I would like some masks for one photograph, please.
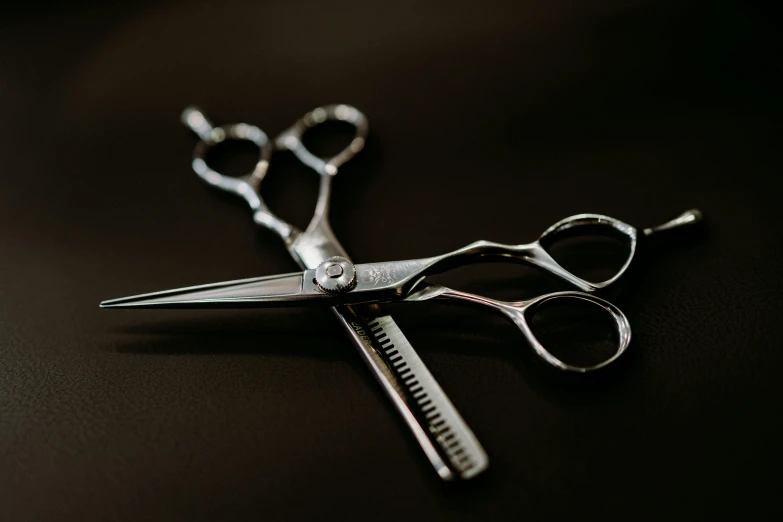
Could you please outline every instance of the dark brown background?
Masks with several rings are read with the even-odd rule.
[[[123,8],[50,2],[3,9],[0,28],[0,520],[401,520],[698,519],[771,515],[780,482],[781,346],[780,138],[779,27],[771,12],[740,2],[540,2],[495,3],[313,2],[299,4],[139,2]],[[655,252],[617,301],[635,327],[632,349],[616,370],[582,381],[560,380],[536,364],[513,327],[490,314],[433,304],[397,306],[393,314],[490,453],[492,467],[480,480],[454,488],[441,484],[328,312],[316,310],[214,312],[98,310],[101,299],[178,286],[290,271],[294,266],[274,235],[256,229],[240,202],[214,194],[188,168],[194,139],[178,122],[184,105],[198,103],[218,123],[248,120],[274,135],[316,104],[353,103],[369,115],[373,136],[362,154],[342,170],[336,184],[332,224],[355,261],[431,256],[479,238],[515,243],[531,239],[557,219],[579,212],[600,212],[646,227],[698,205],[710,223],[698,237]],[[303,221],[315,195],[314,177],[281,154],[271,172],[264,195],[284,217]],[[481,292],[500,284],[484,268],[455,275]]]

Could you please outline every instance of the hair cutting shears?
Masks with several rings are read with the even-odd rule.
[[[272,140],[257,126],[241,123],[216,127],[195,107],[184,109],[181,120],[201,138],[194,150],[192,167],[198,176],[214,187],[241,196],[252,209],[254,222],[273,231],[282,239],[291,256],[302,269],[314,269],[329,257],[349,258],[330,228],[328,217],[332,180],[341,166],[363,148],[368,131],[367,119],[357,108],[343,104],[314,108]],[[402,417],[438,474],[443,480],[468,479],[482,472],[489,465],[486,452],[390,315],[378,305],[342,306],[333,307],[333,311],[376,378]],[[261,197],[261,185],[275,150],[290,151],[304,164],[316,172],[320,180],[318,197],[312,219],[303,231],[279,218],[268,207]],[[251,172],[239,177],[226,176],[210,168],[204,157],[210,148],[228,140],[250,141],[259,149],[258,160]],[[320,158],[309,151],[301,140],[307,130],[327,121],[341,121],[354,127],[356,134],[344,150],[332,158]],[[381,348],[384,340],[391,340],[397,351],[394,364]],[[405,373],[401,371],[400,363],[405,363]]]
[[[456,300],[490,308],[503,314],[515,324],[537,355],[547,363],[561,370],[584,373],[607,366],[625,352],[631,340],[631,328],[625,315],[613,304],[593,294],[615,282],[627,271],[636,251],[640,231],[632,226],[610,217],[596,214],[580,214],[563,219],[549,228],[533,244],[507,245],[482,240],[440,256],[392,262],[354,264],[343,256],[334,256],[326,259],[315,268],[293,273],[209,284],[104,301],[101,306],[121,308],[252,308],[298,306],[336,306],[396,302],[419,302],[434,299]],[[616,347],[611,355],[598,363],[583,366],[566,363],[554,355],[541,344],[532,331],[529,319],[541,305],[557,300],[577,300],[595,305],[609,315],[615,330]],[[426,282],[425,278],[452,268],[486,259],[528,263],[544,270],[579,290],[548,293],[523,301],[510,302],[500,301]],[[624,237],[628,250],[625,262],[611,278],[598,282],[588,281],[563,268],[544,248],[559,236],[589,231],[614,233]],[[666,224],[641,231],[645,235],[698,221],[701,217],[699,210],[690,210]],[[387,342],[384,347],[387,355],[395,347]]]
[[[218,308],[308,306],[332,307],[354,340],[364,358],[413,431],[439,475],[445,479],[471,477],[488,467],[487,454],[395,324],[377,305],[397,301],[414,302],[435,299],[455,300],[490,308],[511,319],[540,359],[560,370],[583,373],[602,368],[616,360],[626,351],[632,335],[628,320],[616,306],[594,294],[620,280],[636,255],[639,240],[655,233],[702,220],[699,210],[691,210],[660,226],[641,230],[614,218],[597,214],[579,214],[559,221],[546,230],[535,242],[519,245],[506,245],[482,240],[443,255],[405,261],[353,264],[337,241],[327,221],[331,181],[340,166],[362,148],[368,129],[365,115],[347,104],[316,108],[271,142],[260,128],[245,123],[215,128],[198,109],[190,108],[183,113],[183,121],[202,138],[194,152],[193,170],[211,185],[242,196],[252,208],[255,222],[276,232],[303,270],[299,272],[196,286],[105,301],[100,306],[116,308]],[[594,305],[608,315],[614,328],[616,345],[611,355],[598,363],[582,366],[566,363],[546,349],[532,332],[529,319],[546,303],[573,300]],[[575,289],[545,294],[523,301],[505,302],[428,283],[426,277],[466,264],[489,259],[531,264],[546,271]],[[274,215],[260,197],[260,188],[274,148],[291,150],[300,161],[320,174],[320,189],[314,217],[303,232]],[[627,255],[617,272],[604,281],[589,281],[567,270],[550,255],[550,246],[566,237],[597,233],[622,239]],[[210,168],[203,158],[208,148],[227,139],[249,140],[257,145],[261,154],[252,172],[239,178],[226,177]],[[357,133],[347,148],[332,159],[314,156],[302,143],[302,135],[310,128],[329,119],[352,123]]]

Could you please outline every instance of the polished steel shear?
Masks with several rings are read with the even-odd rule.
[[[631,341],[631,328],[625,315],[614,305],[593,294],[618,281],[629,268],[640,240],[657,232],[701,221],[701,212],[693,209],[658,227],[640,230],[617,219],[597,214],[579,214],[556,222],[533,243],[512,246],[482,240],[440,256],[393,262],[353,264],[336,239],[327,221],[331,181],[341,165],[362,149],[368,130],[367,119],[355,108],[344,104],[315,108],[271,142],[260,128],[242,123],[215,128],[197,108],[187,108],[182,115],[183,122],[201,137],[192,164],[194,171],[211,185],[242,196],[254,211],[254,222],[277,232],[303,271],[293,273],[210,284],[103,301],[102,308],[221,308],[303,306],[331,307],[419,442],[442,479],[471,478],[488,467],[487,454],[390,316],[384,314],[378,303],[448,299],[489,307],[513,321],[540,359],[560,370],[583,373],[604,367],[621,357]],[[546,349],[533,334],[529,320],[544,303],[568,300],[588,303],[607,313],[614,327],[616,346],[611,356],[587,367],[566,363]],[[426,282],[426,277],[469,263],[487,259],[526,263],[539,267],[576,289],[545,294],[525,301],[504,302]],[[291,150],[299,160],[320,174],[320,190],[313,219],[303,232],[274,215],[260,197],[260,186],[268,167],[273,148]],[[589,281],[562,267],[549,252],[550,246],[564,237],[599,233],[621,238],[628,251],[622,266],[611,278],[598,282]],[[252,172],[239,178],[227,177],[209,168],[203,157],[209,148],[227,139],[249,140],[259,147],[260,158]],[[346,149],[331,159],[318,158],[301,143],[304,132],[327,119],[352,123],[357,133]]]

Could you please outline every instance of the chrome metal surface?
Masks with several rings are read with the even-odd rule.
[[[363,148],[368,131],[367,118],[357,109],[349,105],[339,104],[316,108],[305,115],[271,142],[258,127],[241,123],[215,128],[201,111],[191,107],[183,112],[182,121],[202,139],[194,150],[193,169],[206,182],[220,189],[234,193],[245,199],[253,211],[255,223],[275,231],[283,240],[289,252],[302,269],[314,269],[325,259],[336,256],[349,258],[335,236],[328,222],[331,182],[341,166]],[[473,477],[488,467],[488,458],[480,444],[392,319],[376,306],[341,306],[333,309],[361,355],[411,430],[438,474],[445,480]],[[304,232],[276,216],[263,201],[260,194],[261,183],[267,171],[272,151],[272,142],[276,150],[290,150],[301,161],[320,175],[319,193],[313,217]],[[250,140],[259,147],[259,159],[252,172],[238,178],[224,176],[210,168],[203,159],[208,148],[227,139]],[[343,121],[356,127],[355,136],[344,150],[331,158],[320,158],[310,152],[301,141],[306,130],[328,120]],[[410,381],[390,361],[379,342],[389,338],[409,368],[417,368],[418,384],[439,407],[440,417],[433,417],[428,406],[419,404],[410,393]],[[448,440],[439,437],[438,427],[434,426],[442,418],[447,419],[453,437]],[[453,438],[462,440],[463,449],[458,456],[453,453]]]
[[[360,111],[345,104],[316,108],[272,141],[277,149],[288,149],[320,175],[320,189],[314,215],[304,232],[276,217],[263,201],[259,192],[272,152],[272,143],[258,127],[242,124],[214,127],[197,108],[186,109],[181,118],[201,139],[194,152],[193,170],[212,186],[243,196],[253,211],[254,222],[278,233],[303,272],[205,285],[112,300],[100,304],[104,307],[207,307],[330,306],[358,348],[360,354],[395,405],[439,475],[446,480],[473,477],[488,467],[488,455],[397,326],[377,303],[403,300],[408,302],[447,299],[493,308],[513,321],[539,357],[560,370],[583,373],[607,366],[623,354],[631,341],[629,321],[616,306],[592,294],[612,284],[623,276],[635,255],[639,238],[701,221],[701,212],[693,209],[660,226],[644,229],[641,234],[636,228],[610,217],[596,214],[579,214],[554,223],[535,242],[512,246],[482,240],[443,255],[415,260],[353,265],[329,226],[328,217],[331,182],[341,165],[363,148],[368,129],[366,119]],[[576,299],[596,306],[609,314],[615,327],[617,344],[612,355],[597,364],[582,366],[565,363],[546,349],[533,334],[528,321],[543,303]],[[427,276],[482,259],[499,259],[536,265],[580,290],[545,294],[526,301],[505,302],[422,282]],[[597,231],[622,236],[628,249],[627,259],[613,276],[603,281],[588,281],[563,268],[547,251],[558,238]],[[250,140],[259,147],[259,159],[252,172],[238,178],[229,178],[211,169],[203,159],[208,148],[227,139]],[[303,132],[329,119],[352,123],[357,132],[348,147],[332,158],[319,158],[306,149],[302,141]]]
[[[517,326],[536,354],[547,363],[560,370],[579,373],[585,373],[605,367],[619,358],[628,348],[631,338],[631,328],[626,316],[614,305],[594,295],[581,292],[559,292],[542,295],[528,301],[508,302],[500,301],[435,285],[427,285],[405,297],[405,301],[425,301],[433,299],[447,299],[464,301],[490,307],[500,312],[508,318]],[[583,301],[595,305],[604,310],[611,316],[615,327],[617,344],[613,353],[608,358],[591,365],[583,366],[566,363],[554,355],[541,344],[530,328],[529,318],[539,306],[547,302],[567,299]]]
[[[304,273],[293,273],[231,281],[188,287],[109,300],[100,303],[101,308],[223,308],[300,306],[304,303],[317,303],[318,297],[309,284],[304,291],[303,279]],[[321,294],[325,301],[328,296]]]
[[[404,295],[420,281],[427,276],[443,272],[455,267],[484,260],[498,260],[533,264],[583,292],[592,293],[607,287],[620,279],[627,271],[637,251],[637,246],[640,235],[635,227],[611,217],[597,214],[578,214],[559,221],[544,231],[536,241],[527,244],[509,245],[481,240],[440,256],[404,261],[357,264],[357,286],[352,293],[394,290],[399,295]],[[592,233],[603,230],[621,235],[626,241],[627,255],[624,263],[611,278],[598,282],[587,281],[561,266],[547,251],[546,247],[564,235],[578,235],[584,233]],[[644,237],[656,232],[694,224],[703,219],[699,210],[690,210],[677,218],[657,227],[644,229]]]
[[[313,280],[316,284],[318,289],[327,294],[336,294],[348,291],[354,287],[356,282],[356,267],[347,259],[340,256],[336,256],[327,259],[320,264],[316,268]]]
[[[296,122],[287,130],[282,132],[275,140],[276,148],[281,149],[287,149],[291,151],[304,163],[320,174],[335,175],[339,167],[349,160],[363,148],[369,129],[366,117],[357,109],[349,105],[339,104],[320,107],[313,110]],[[307,130],[328,120],[343,121],[354,126],[356,130],[355,136],[347,147],[332,158],[320,158],[311,153],[303,144],[302,137]]]
[[[337,307],[340,311],[356,318],[348,323],[361,337],[374,344],[374,350],[362,354],[372,357],[387,378],[380,380],[384,387],[395,385],[394,389],[387,392],[407,421],[419,443],[441,477],[449,481],[455,473],[462,479],[470,479],[485,470],[488,464],[488,457],[477,439],[432,375],[390,316],[377,312],[375,307]],[[363,317],[352,315],[356,310],[369,314]],[[362,325],[366,325],[370,330],[364,330]]]
[[[389,302],[397,300],[424,301],[436,298],[458,300],[489,307],[500,312],[513,321],[539,357],[560,370],[583,373],[607,366],[625,352],[631,340],[631,330],[628,320],[618,308],[604,300],[591,294],[618,280],[628,268],[636,252],[638,233],[636,228],[613,218],[595,214],[579,214],[562,220],[549,228],[533,244],[507,245],[485,241],[477,241],[465,247],[440,256],[413,260],[353,265],[347,258],[338,256],[326,259],[314,270],[306,270],[302,273],[208,285],[139,296],[106,302],[101,306],[150,307],[183,307],[210,304],[223,307],[254,306],[262,307],[283,306],[352,305]],[[614,352],[604,360],[592,365],[582,366],[565,363],[546,349],[532,333],[528,319],[542,303],[568,299],[586,302],[597,306],[609,314],[616,329],[617,346]],[[492,258],[504,261],[530,263],[547,271],[583,291],[559,292],[542,295],[527,301],[505,302],[422,282],[427,276],[479,260]],[[626,261],[614,276],[603,282],[591,283],[567,271],[547,253],[542,243],[552,236],[564,233],[580,233],[598,227],[608,228],[623,234],[627,239],[628,255]],[[389,334],[395,327],[389,321],[379,320],[367,324],[371,333],[378,327],[385,330],[379,338],[380,346],[394,368],[405,369],[399,376],[405,384],[419,382],[417,376],[423,374],[423,364],[399,353]],[[692,210],[663,225],[646,230],[661,231],[695,223],[702,219],[701,212]],[[426,400],[427,413],[435,413],[428,405],[446,400],[441,391],[433,400],[425,390],[410,389],[414,399]]]
[[[703,213],[698,209],[690,209],[679,216],[659,226],[644,229],[642,233],[646,236],[649,236],[655,233],[675,229],[685,225],[697,224],[703,220]]]

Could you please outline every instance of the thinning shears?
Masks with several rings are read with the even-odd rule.
[[[328,222],[329,205],[332,181],[341,166],[363,148],[368,131],[366,116],[351,105],[339,104],[314,108],[272,140],[259,127],[243,123],[215,127],[199,109],[190,106],[183,111],[181,119],[200,139],[194,150],[192,168],[199,177],[216,188],[241,196],[252,209],[254,222],[276,233],[281,239],[295,262],[303,269],[316,269],[325,259],[337,256],[348,259],[347,254],[335,236]],[[347,334],[414,436],[438,474],[443,480],[468,479],[482,472],[488,465],[487,454],[477,439],[390,315],[377,305],[341,306],[331,308]],[[312,220],[303,231],[279,218],[268,207],[261,197],[261,187],[274,152],[288,150],[319,176],[319,192]],[[259,149],[258,160],[251,172],[239,177],[226,176],[210,168],[205,159],[208,149],[228,140],[250,141]],[[311,128],[328,121],[341,121],[354,127],[356,134],[344,150],[332,158],[321,158],[310,152],[302,142],[303,135]],[[386,356],[381,343],[391,342],[397,350],[394,363]]]
[[[183,114],[183,121],[201,137],[193,158],[193,170],[209,184],[242,196],[253,209],[255,222],[278,233],[303,270],[292,273],[209,284],[104,301],[100,306],[115,308],[221,308],[303,306],[332,307],[413,432],[442,479],[471,478],[489,465],[485,451],[390,317],[382,312],[378,304],[401,301],[408,302],[448,299],[491,308],[513,321],[540,359],[560,370],[583,373],[602,368],[621,357],[631,340],[631,328],[625,315],[613,304],[594,294],[620,280],[635,258],[639,241],[657,232],[701,221],[701,212],[693,209],[660,226],[641,230],[616,219],[598,214],[579,214],[556,222],[534,242],[512,246],[482,240],[440,256],[393,262],[353,264],[338,243],[327,222],[331,181],[340,166],[362,148],[367,132],[367,119],[353,106],[339,105],[316,108],[271,142],[258,127],[242,124],[214,128],[199,110],[190,107]],[[610,356],[597,363],[584,366],[566,363],[541,345],[530,326],[530,320],[544,303],[570,300],[594,305],[608,315],[615,330],[616,347]],[[543,269],[575,289],[545,294],[528,300],[512,302],[500,301],[426,282],[426,277],[466,264],[489,259],[530,264]],[[321,183],[315,214],[304,233],[275,216],[260,198],[260,186],[269,164],[272,147],[289,150],[320,175]],[[622,239],[627,254],[620,268],[608,279],[596,282],[579,277],[559,264],[550,253],[550,246],[565,237],[599,233]],[[208,148],[227,139],[250,140],[258,146],[261,155],[252,173],[234,179],[217,173],[207,165],[203,157]],[[354,125],[357,135],[343,152],[330,159],[317,158],[301,142],[306,130],[326,120],[340,120]]]

